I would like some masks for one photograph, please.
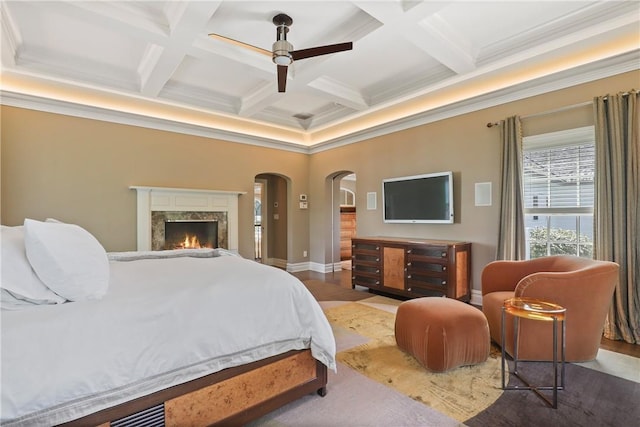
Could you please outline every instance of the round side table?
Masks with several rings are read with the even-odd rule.
[[[502,309],[502,322],[501,326],[502,350],[502,390],[532,390],[550,406],[557,409],[557,391],[564,389],[565,379],[565,337],[566,333],[565,320],[566,308],[556,304],[537,299],[521,297],[508,299],[504,301]],[[526,362],[518,359],[518,323],[520,318],[553,323],[553,386],[535,386],[518,372],[518,363]],[[514,385],[509,387],[505,382],[506,358],[505,344],[506,314],[513,315],[514,329],[513,337],[514,341],[513,359],[514,369],[509,373],[516,376],[525,386]],[[558,384],[558,362],[557,352],[558,348],[557,331],[558,322],[561,322],[561,357],[560,364],[561,368],[560,381]],[[553,401],[539,390],[553,390]]]

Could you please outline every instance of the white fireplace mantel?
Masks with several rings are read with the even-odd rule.
[[[228,225],[228,250],[238,253],[238,197],[247,192],[234,191],[172,188],[141,186],[132,186],[128,188],[137,190],[137,251],[151,251],[151,211],[189,211],[212,212],[226,212]]]

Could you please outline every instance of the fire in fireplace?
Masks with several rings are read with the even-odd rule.
[[[164,249],[213,248],[218,248],[218,221],[214,220],[168,220],[164,222],[165,228],[165,239]]]

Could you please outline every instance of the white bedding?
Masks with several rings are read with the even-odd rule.
[[[238,257],[222,256],[210,258],[193,258],[147,259],[123,262],[111,261],[109,290],[102,300],[72,302],[59,305],[42,305],[14,311],[2,311],[1,424],[5,426],[21,425],[30,426],[58,424],[228,367],[239,365],[295,349],[311,348],[313,356],[335,371],[335,342],[329,323],[314,298],[296,278],[281,270]]]

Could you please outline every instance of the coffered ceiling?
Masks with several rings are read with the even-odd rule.
[[[468,110],[638,68],[640,44],[640,2],[634,1],[161,1],[2,1],[2,95],[4,104],[33,107],[77,115],[162,128],[183,127],[181,131],[245,142],[307,147],[348,141],[443,115],[447,112]],[[272,19],[277,13],[286,13],[294,20],[287,37],[295,50],[352,41],[353,50],[294,61],[289,68],[286,93],[277,92],[277,66],[263,53],[207,35],[213,33],[270,51],[277,34]]]

